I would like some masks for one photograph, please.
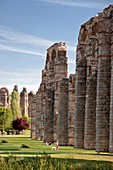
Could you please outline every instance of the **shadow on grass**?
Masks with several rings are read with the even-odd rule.
[[[0,151],[18,151],[20,150],[17,148],[0,148]],[[6,153],[7,152],[5,152],[5,153]]]
[[[13,155],[22,155],[20,154],[25,155],[23,154],[27,155],[43,155],[45,153],[43,152],[21,152],[18,150],[20,152],[12,152],[8,151],[9,152],[1,152],[0,154],[9,154],[9,153]],[[53,153],[49,152],[51,153],[47,153],[48,155],[55,154],[57,153]],[[24,157],[25,157],[25,156],[24,155]],[[31,157],[32,157],[33,156],[31,156]]]
[[[20,151],[19,150],[19,149],[16,150],[15,148],[14,150],[2,151],[1,150],[0,155],[4,157],[4,154],[6,157],[6,154],[8,158],[9,155],[17,156],[17,157],[22,155],[23,158],[29,157],[28,156],[32,158],[33,157],[43,157],[43,155],[52,155],[50,156],[55,155],[53,156],[58,155],[59,155],[59,156],[60,157],[60,155],[61,154],[63,153],[53,152],[46,152],[46,154],[43,153],[45,153],[44,151],[40,152],[41,151],[33,152],[29,152],[25,151],[27,152],[23,151],[24,152]],[[75,161],[73,160],[77,161],[77,160],[79,161],[90,162],[94,161],[92,162],[109,162],[105,160],[106,161],[100,161],[102,160],[96,161],[98,160],[93,160],[94,159],[96,158],[92,158],[92,160],[90,160],[86,160],[85,158],[85,154],[78,153],[78,154],[75,153],[75,154],[77,158],[77,155],[81,155],[81,158],[83,154],[84,155],[82,159],[73,158],[74,156],[74,152],[73,155],[71,152],[71,156],[72,158],[52,158],[53,159],[64,160],[68,160],[72,161],[70,160]],[[98,158],[102,156],[109,156],[111,155],[99,154],[100,155],[96,154],[93,156],[98,155]],[[89,156],[91,155],[92,157],[92,154],[88,154]],[[68,152],[67,155],[69,154]]]

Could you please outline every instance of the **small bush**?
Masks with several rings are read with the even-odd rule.
[[[20,131],[25,130],[29,128],[29,125],[25,119],[21,118],[19,118],[15,119],[12,123],[13,130],[14,129]]]

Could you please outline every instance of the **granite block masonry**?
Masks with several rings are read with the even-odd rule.
[[[47,142],[47,141],[52,142],[57,141],[57,137],[58,117],[58,105],[60,86],[60,82],[62,79],[67,77],[67,63],[66,48],[65,43],[61,42],[60,43],[56,43],[51,46],[47,51],[46,62],[44,70],[42,72],[42,82],[37,93],[37,119],[38,117],[37,126],[38,130],[37,131],[37,138],[43,138],[43,140]]]
[[[94,149],[98,152],[106,151],[113,152],[113,70],[113,40],[113,5],[110,5],[109,7],[103,10],[103,12],[92,18],[87,22],[81,26],[80,33],[79,33],[77,50],[76,63],[76,84],[75,105],[75,128],[74,143],[74,147],[79,148]]]
[[[75,75],[70,75],[69,79],[67,78],[68,74],[68,66],[66,52],[66,45],[64,42],[56,43],[51,46],[51,47],[47,49],[47,53],[45,67],[42,71],[42,80],[39,88],[36,94],[36,129],[35,134],[36,132],[36,138],[45,142],[54,142],[59,141],[59,145],[73,145],[74,141],[74,106],[75,98],[74,100],[75,94]],[[63,131],[60,136],[60,133],[61,127],[66,130],[65,131],[65,136],[63,135]],[[64,100],[64,107],[66,103],[66,106],[61,109],[60,104],[61,106]],[[68,93],[70,97],[69,101],[68,99]],[[65,95],[63,91],[65,88]],[[31,114],[31,120],[32,118],[32,112]],[[69,115],[68,117],[68,113],[69,111]],[[64,128],[61,126],[65,126]]]

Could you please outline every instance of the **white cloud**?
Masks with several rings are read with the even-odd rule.
[[[98,2],[83,0],[41,0],[39,1],[48,3],[61,5],[65,6],[80,7],[91,8],[96,9],[100,9],[105,7],[106,5],[106,4],[102,2],[103,3]],[[38,0],[34,0],[36,1]]]
[[[32,46],[37,46],[50,47],[48,46],[52,45],[53,42],[49,40],[45,39],[35,36],[22,33],[18,32],[14,32],[16,31],[14,30],[9,31],[11,30],[6,28],[7,27],[0,26],[0,36],[2,39],[9,40],[9,43],[12,42],[24,44],[28,44]]]
[[[53,44],[53,42],[49,40],[45,39],[35,36],[22,33],[18,32],[14,30],[12,30],[1,25],[0,26],[0,50],[8,51],[12,52],[28,54],[32,55],[43,56],[43,57],[46,56],[45,53],[47,48]]]
[[[50,47],[55,42],[53,42],[50,40],[49,40],[34,36],[25,34],[18,32],[16,32],[7,28],[3,26],[0,26],[0,50],[5,51],[14,52],[19,54],[20,53],[32,55],[46,57],[46,49]],[[67,51],[74,52],[75,52],[75,46],[71,45],[68,45],[68,42],[67,44]]]
[[[8,46],[1,44],[0,45],[0,50],[7,51],[15,52],[27,54],[39,56],[41,56],[45,57],[45,54],[40,53],[28,50],[16,48],[14,47]]]
[[[29,35],[21,33],[19,33],[9,29],[2,26],[0,26],[0,51],[13,52],[17,53],[18,54],[20,53],[32,55],[46,57],[46,49],[50,47],[54,42],[34,36]],[[32,90],[36,92],[38,89],[41,82],[41,76],[43,67],[41,70],[36,70],[19,68],[21,69],[17,71],[15,70],[11,71],[7,70],[8,71],[0,70],[0,87],[6,86],[10,91],[11,92],[12,91],[15,84],[17,84],[19,87],[19,91],[21,91],[23,87],[25,87],[29,90],[28,91]],[[75,57],[75,49],[74,45],[68,42],[67,45],[67,51],[72,55],[70,56]],[[69,62],[67,63],[71,64],[69,71],[71,74],[74,69],[74,60],[75,59],[71,58],[71,61],[69,57]],[[37,69],[38,67],[38,62],[37,64]]]

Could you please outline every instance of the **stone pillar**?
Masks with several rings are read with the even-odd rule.
[[[107,20],[103,20],[99,22],[100,28],[98,36],[99,44],[98,62],[98,66],[97,85],[97,91],[96,110],[96,150],[97,152],[104,151],[108,151],[109,145],[109,129],[110,103],[110,72],[111,68],[110,63],[111,58],[110,49],[110,36],[111,38],[110,31],[110,24]]]
[[[50,88],[49,90],[48,88],[47,92],[46,107],[45,111],[44,126],[44,142],[54,142],[53,133],[53,93]]]
[[[36,138],[40,140],[41,138],[40,125],[41,127],[40,123],[41,125],[41,121],[42,107],[42,94],[40,90],[40,87],[38,91],[36,94],[36,130],[37,128],[36,133]]]
[[[54,101],[54,127],[53,131],[54,135],[54,140],[56,143],[57,139],[57,135],[58,129],[57,131],[58,123],[58,112],[59,98],[60,86],[60,82],[63,78],[67,78],[67,71],[68,67],[67,60],[66,51],[66,47],[65,43],[62,42],[58,44],[56,50],[56,57],[54,63],[54,82],[55,86]]]
[[[74,147],[79,148],[84,148],[84,130],[85,108],[86,89],[86,59],[84,58],[85,46],[84,44],[80,44],[77,49],[77,54],[76,71],[76,81],[75,90],[76,88],[75,95],[75,128],[74,143]]]
[[[71,74],[69,77],[69,81],[68,92],[68,144],[69,146],[73,146],[74,144],[74,123],[75,119],[74,121],[75,107],[75,74]]]
[[[95,47],[96,42],[96,38],[90,35],[90,36],[87,41],[86,49],[87,57],[87,72],[86,93],[86,98],[85,115],[85,119],[84,136],[84,149],[95,149],[96,133],[96,97],[97,75],[96,64],[97,66],[97,58],[95,53],[96,49]]]
[[[69,80],[65,78],[66,79],[62,79],[60,83],[60,89],[59,104],[58,119],[58,137],[59,145],[63,145],[64,146],[68,145],[68,82]]]
[[[109,152],[113,153],[113,22],[111,25],[112,32],[111,35],[111,89],[110,104],[110,122],[109,127],[110,131],[109,136]],[[113,14],[112,12],[112,16],[113,18]]]
[[[33,91],[29,91],[31,92],[28,94],[28,116],[31,117],[32,109],[32,102],[34,95],[35,95]]]
[[[44,140],[44,130],[45,122],[44,118],[45,120],[46,106],[46,95],[45,88],[45,84],[43,84],[42,93],[42,111],[40,119],[41,120],[40,125],[41,123],[40,130],[40,137],[43,142]]]
[[[23,116],[28,116],[28,97],[27,88],[26,90],[25,86],[20,94],[20,104],[22,115]]]
[[[37,138],[36,135],[36,129],[37,131],[36,124],[36,95],[34,95],[31,101],[31,137],[32,139],[36,139]]]
[[[85,124],[84,139],[84,149],[95,149],[96,132],[96,77],[92,77],[94,76],[90,77],[87,81],[87,85],[86,100],[86,105],[85,120]]]

